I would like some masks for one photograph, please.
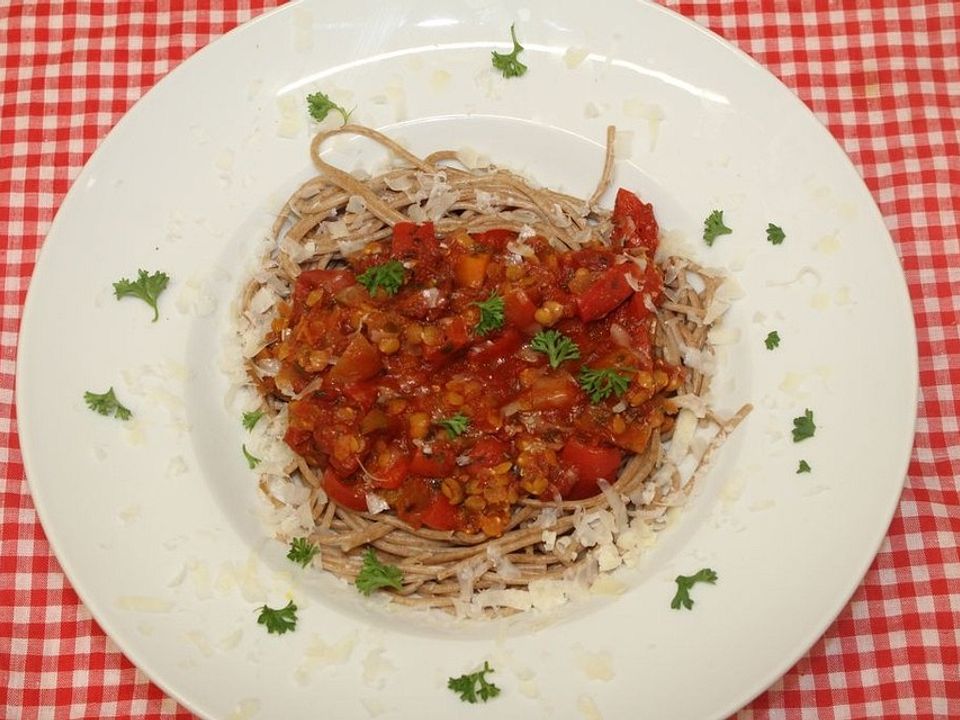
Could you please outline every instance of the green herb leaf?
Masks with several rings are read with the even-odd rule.
[[[131,411],[120,403],[116,397],[113,389],[111,386],[107,392],[99,394],[88,391],[84,393],[84,399],[88,407],[92,410],[102,415],[108,415],[113,414],[113,416],[122,420],[128,420],[132,415]]]
[[[261,459],[256,457],[249,453],[244,444],[242,448],[243,453],[248,463],[249,468],[252,469],[256,468],[260,463]]]
[[[630,381],[628,376],[622,375],[612,368],[594,369],[584,365],[580,371],[578,378],[579,383],[584,391],[588,394],[592,403],[596,404],[612,395],[620,396],[627,390]]]
[[[520,62],[518,58],[519,53],[524,49],[517,40],[514,23],[511,26],[511,35],[513,43],[513,51],[508,54],[504,54],[492,51],[492,63],[494,67],[501,72],[504,78],[518,77],[523,75],[527,70],[527,66]]]
[[[396,260],[392,260],[382,264],[370,267],[357,277],[357,281],[367,289],[372,297],[377,289],[381,288],[388,295],[395,295],[406,280],[406,271],[402,263]]]
[[[767,336],[764,341],[765,345],[768,350],[774,349],[778,347],[780,343],[780,339],[778,331],[771,331]]]
[[[704,568],[693,575],[687,576],[680,575],[675,578],[677,586],[677,590],[675,595],[671,602],[671,609],[682,609],[680,608],[692,609],[694,602],[689,595],[690,589],[696,584],[700,582],[715,584],[718,578],[717,573],[711,569]]]
[[[792,432],[794,442],[798,442],[814,436],[816,429],[812,410],[806,409],[804,415],[793,419],[794,426]]]
[[[286,557],[293,562],[298,563],[304,568],[310,563],[320,550],[318,546],[312,543],[306,537],[299,537],[293,539]]]
[[[785,234],[781,228],[773,223],[768,224],[766,232],[768,241],[774,245],[778,245],[782,243],[785,238]]]
[[[434,424],[443,428],[447,431],[448,435],[451,439],[457,437],[465,432],[470,423],[470,419],[462,413],[458,413],[453,416],[436,421]]]
[[[156,322],[159,316],[157,301],[160,295],[168,285],[169,277],[164,273],[159,271],[149,275],[145,270],[139,269],[137,281],[131,281],[127,279],[121,279],[113,284],[115,295],[118,300],[128,296],[134,296],[146,302],[154,311],[153,322]]]
[[[264,411],[260,410],[245,412],[242,415],[242,426],[249,431],[252,430],[264,414]]]
[[[328,115],[332,111],[337,111],[341,116],[345,125],[348,122],[353,110],[347,111],[341,106],[333,102],[326,94],[320,91],[307,95],[307,101],[309,113],[317,122],[322,122]]]
[[[495,672],[485,660],[482,670],[474,673],[462,675],[456,678],[448,678],[448,688],[459,694],[462,701],[473,703],[477,703],[478,699],[484,702],[500,694],[500,689],[494,684],[486,680],[485,674]]]
[[[362,594],[368,596],[375,590],[385,587],[391,587],[398,590],[402,587],[403,573],[398,567],[382,563],[377,557],[373,549],[368,548],[364,555],[362,567],[355,580],[355,585]]]
[[[259,611],[258,623],[265,626],[269,634],[282,634],[295,629],[297,621],[297,607],[291,599],[285,607],[277,609],[272,609],[266,605],[260,606]]]
[[[552,329],[539,332],[532,339],[530,343],[531,348],[547,355],[551,367],[556,368],[564,361],[580,358],[580,350],[575,342],[560,332]]]
[[[803,473],[807,473],[811,472],[812,468],[805,460],[801,459],[799,462],[797,471],[795,472],[798,474]]]
[[[712,246],[715,240],[718,236],[732,233],[732,229],[726,226],[724,223],[722,210],[714,210],[706,219],[704,223],[703,239],[708,246]]]
[[[480,309],[480,319],[474,328],[474,332],[480,337],[503,326],[504,322],[504,299],[498,295],[496,291],[492,291],[487,300],[480,302],[471,303]]]

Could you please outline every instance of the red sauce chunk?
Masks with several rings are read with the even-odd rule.
[[[268,344],[256,360],[278,360],[280,369],[264,389],[289,403],[286,443],[319,472],[326,493],[341,506],[366,512],[369,492],[383,498],[398,517],[413,526],[499,536],[507,529],[513,507],[524,498],[577,500],[599,493],[598,480],[614,481],[626,456],[645,450],[655,430],[667,431],[674,422],[663,400],[681,385],[683,368],[666,365],[655,353],[655,305],[661,301],[663,280],[653,260],[658,234],[651,207],[623,189],[617,195],[610,246],[595,244],[563,253],[538,236],[520,241],[515,231],[500,229],[472,234],[462,230],[438,237],[432,225],[396,224],[392,238],[369,244],[339,268],[303,271],[274,321]]]

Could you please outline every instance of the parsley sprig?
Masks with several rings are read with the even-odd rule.
[[[503,326],[505,321],[504,312],[504,300],[496,291],[492,291],[489,297],[484,301],[471,303],[480,309],[480,318],[478,322],[474,327],[474,331],[478,336],[482,336]]]
[[[348,122],[353,110],[347,111],[341,106],[332,101],[326,94],[320,91],[307,95],[307,101],[309,114],[318,122],[322,122],[332,110],[341,115],[344,125]]]
[[[811,472],[812,468],[807,462],[806,460],[802,459],[799,462],[797,471],[795,472],[798,474]]]
[[[285,607],[276,609],[271,608],[266,605],[260,606],[259,611],[258,623],[265,626],[269,634],[282,634],[295,629],[297,621],[297,607],[291,599]]]
[[[244,444],[242,447],[242,451],[250,469],[254,469],[261,463],[261,459],[253,455],[249,452]]]
[[[513,50],[510,54],[505,54],[494,51],[492,53],[492,63],[494,67],[501,72],[504,78],[518,77],[524,75],[528,67],[519,61],[518,56],[524,49],[517,40],[515,29],[515,25],[511,23],[511,35],[513,43]]]
[[[133,281],[125,278],[113,283],[114,293],[118,300],[128,296],[136,297],[147,303],[154,311],[153,323],[158,320],[159,314],[157,302],[160,295],[168,285],[169,278],[165,273],[158,271],[150,275],[144,270],[139,268],[137,280]]]
[[[455,678],[449,678],[448,683],[449,689],[459,694],[462,701],[472,703],[477,703],[478,699],[484,702],[500,694],[500,689],[494,684],[486,680],[485,674],[495,672],[486,660],[482,669],[475,673],[465,674]]]
[[[251,431],[264,414],[264,411],[260,410],[254,410],[256,411],[243,412],[242,417],[242,426],[249,431]]]
[[[785,233],[780,227],[772,223],[769,223],[766,230],[767,240],[774,245],[778,245],[782,243],[785,238]]]
[[[92,410],[102,415],[107,416],[113,414],[113,416],[122,420],[127,420],[132,416],[132,412],[120,403],[116,397],[113,387],[111,386],[107,392],[98,394],[88,391],[84,393],[84,399],[88,407]]]
[[[539,332],[532,339],[529,345],[532,349],[547,355],[551,367],[556,368],[565,361],[580,358],[580,350],[577,344],[563,333],[552,329]]]
[[[709,568],[704,568],[690,576],[678,575],[675,579],[677,586],[677,590],[675,595],[671,602],[671,609],[682,609],[680,608],[692,609],[694,603],[693,599],[689,596],[690,589],[696,584],[700,582],[715,584],[718,578],[717,572]]]
[[[402,263],[395,259],[379,265],[372,266],[357,277],[357,281],[367,289],[372,297],[379,287],[388,295],[395,295],[406,280],[406,271]]]
[[[305,537],[299,537],[293,539],[286,557],[293,562],[300,564],[302,567],[306,567],[320,551],[319,547],[311,542]]]
[[[799,442],[803,440],[814,436],[816,429],[813,412],[809,409],[806,409],[804,415],[794,418],[792,434],[794,442]]]
[[[715,240],[718,236],[732,233],[732,229],[726,226],[724,223],[722,210],[713,210],[704,222],[703,239],[708,246],[712,246]]]
[[[362,567],[355,580],[355,585],[362,594],[369,596],[373,591],[385,587],[391,587],[398,590],[402,587],[403,572],[397,567],[380,562],[373,549],[368,548],[364,555]]]
[[[451,439],[463,434],[466,430],[470,423],[470,419],[462,413],[458,413],[448,418],[444,418],[435,422],[436,425],[445,429]]]
[[[780,343],[780,337],[777,330],[769,332],[764,341],[765,346],[768,350],[772,350],[778,347]]]
[[[588,395],[593,405],[613,395],[620,396],[626,391],[629,385],[629,376],[621,374],[612,368],[601,368],[597,369],[583,366],[580,371],[578,378],[579,384]]]

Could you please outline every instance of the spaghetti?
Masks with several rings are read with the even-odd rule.
[[[614,128],[608,129],[606,158],[598,187],[587,201],[540,187],[502,168],[469,169],[452,150],[417,157],[383,134],[361,126],[351,125],[316,135],[310,150],[319,174],[295,190],[274,222],[272,248],[241,297],[246,374],[279,436],[297,453],[281,474],[261,477],[261,489],[278,508],[289,502],[289,487],[299,487],[323,568],[347,580],[357,576],[366,547],[403,571],[402,589],[386,591],[400,604],[445,608],[524,609],[538,603],[523,591],[549,581],[586,582],[618,564],[643,531],[663,525],[666,510],[683,502],[696,480],[681,467],[698,429],[712,437],[693,464],[701,467],[710,453],[750,410],[748,405],[727,421],[716,417],[702,399],[710,377],[708,332],[718,313],[714,298],[724,279],[688,260],[672,256],[655,263],[658,233],[651,207],[621,189],[613,214],[597,206],[612,177]],[[357,134],[383,146],[397,162],[379,175],[359,178],[328,163],[320,152],[331,136]],[[530,340],[549,328],[555,333],[544,340],[565,342],[566,353],[543,357]]]

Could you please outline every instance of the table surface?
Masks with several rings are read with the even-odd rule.
[[[954,0],[669,0],[665,4],[732,41],[775,74],[811,108],[850,155],[877,202],[892,235],[907,278],[917,327],[921,386],[915,443],[902,500],[878,555],[858,590],[825,635],[785,676],[738,714],[738,718],[960,718],[960,501],[956,482],[960,472],[960,94],[960,4]],[[0,714],[5,718],[191,718],[190,714],[156,687],[121,654],[81,604],[51,552],[34,511],[19,450],[14,394],[17,336],[22,309],[39,248],[61,201],[89,156],[129,107],[177,64],[224,33],[279,3],[274,0],[252,0],[184,11],[126,2],[9,3],[0,9],[0,513]]]

